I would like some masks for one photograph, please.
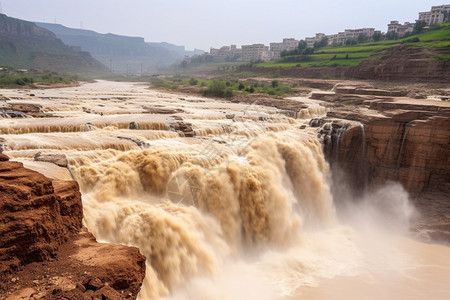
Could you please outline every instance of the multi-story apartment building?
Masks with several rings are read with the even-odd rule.
[[[426,12],[419,12],[419,19],[417,20],[424,20],[428,25],[432,25],[436,23],[442,23],[444,22],[445,14],[449,15],[450,11],[450,4],[446,4],[448,5],[432,6],[432,7],[430,11]]]
[[[340,32],[336,35],[333,35],[329,36],[329,43],[340,43],[344,44],[348,39],[358,39],[359,36],[362,35],[366,37],[368,39],[372,38],[373,34],[374,34],[375,30],[374,28],[361,28],[359,29],[345,29],[344,32]]]
[[[397,33],[399,37],[403,37],[406,33],[411,32],[414,30],[415,23],[405,22],[403,25],[398,22],[399,21],[393,20],[395,21],[391,21],[388,25],[387,24],[388,28],[387,32],[393,32]]]
[[[326,36],[324,33],[316,33],[315,37],[309,37],[305,38],[305,42],[307,43],[307,47],[313,47],[315,42],[317,42],[321,40],[322,38]]]
[[[242,55],[242,49],[238,49],[235,44],[230,46],[224,46],[219,49],[211,48],[210,51],[210,55],[212,55],[214,59],[214,61],[218,62],[233,61],[238,60]]]
[[[242,45],[242,58],[241,56],[242,61],[256,61],[260,60],[265,61],[270,60],[271,54],[270,56],[269,47],[264,45],[265,44],[254,44],[250,45]]]
[[[359,29],[347,29],[343,32],[340,32],[336,34],[326,35],[323,33],[316,33],[316,37],[309,37],[305,38],[308,47],[313,47],[315,42],[319,42],[322,38],[326,36],[329,44],[335,43],[339,44],[340,43],[344,44],[348,39],[352,38],[357,39],[359,35],[364,35],[368,39],[372,38],[373,34],[374,34],[375,30],[374,28],[361,28]]]
[[[288,51],[296,49],[298,46],[299,41],[293,38],[285,38],[282,43],[270,43],[270,50],[271,59],[277,59],[281,57],[281,52],[286,51],[284,50]]]

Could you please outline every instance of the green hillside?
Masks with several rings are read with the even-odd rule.
[[[76,50],[66,45],[52,33],[32,23],[8,17],[4,14],[0,14],[0,65],[23,69],[33,69],[47,71],[54,71],[62,73],[72,73],[96,75],[108,72],[106,67],[91,57],[89,53]]]
[[[431,59],[441,59],[450,60],[450,24],[447,23],[420,34],[414,35],[403,39],[375,42],[371,42],[352,46],[338,47],[328,47],[315,49],[313,54],[286,56],[278,60],[257,64],[256,67],[271,68],[313,67],[334,67],[345,66],[349,67],[359,65],[363,60],[379,58],[385,54],[387,50],[393,47],[403,45],[410,47],[420,48],[423,54]]]

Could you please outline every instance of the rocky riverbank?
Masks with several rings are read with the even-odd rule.
[[[96,243],[95,238],[81,225],[83,216],[81,198],[78,185],[75,181],[66,181],[52,180],[39,173],[23,167],[22,163],[10,161],[7,156],[0,154],[0,263],[0,299],[135,299],[140,289],[145,273],[145,259],[136,248],[117,245]]]

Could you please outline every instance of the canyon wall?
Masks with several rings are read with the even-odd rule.
[[[418,196],[423,193],[433,191],[448,192],[450,188],[450,106],[446,101],[420,100],[398,97],[364,101],[365,108],[359,112],[353,111],[338,110],[328,113],[328,117],[332,117],[360,122],[348,127],[340,137],[339,144],[333,143],[325,144],[326,153],[335,153],[329,159],[349,176],[350,181],[354,188],[362,188],[365,182],[371,185],[378,186],[388,181],[399,181],[412,196]]]

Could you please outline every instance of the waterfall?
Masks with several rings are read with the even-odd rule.
[[[403,150],[405,141],[406,141],[407,136],[410,125],[411,127],[411,122],[407,122],[409,123],[404,124],[404,129],[402,137],[401,143],[398,154],[397,163],[397,167],[400,167],[401,163]]]
[[[367,188],[368,184],[368,165],[367,161],[366,144],[365,128],[364,124],[360,124],[361,136],[362,143],[361,148],[360,168],[363,180],[364,187],[364,191]]]

